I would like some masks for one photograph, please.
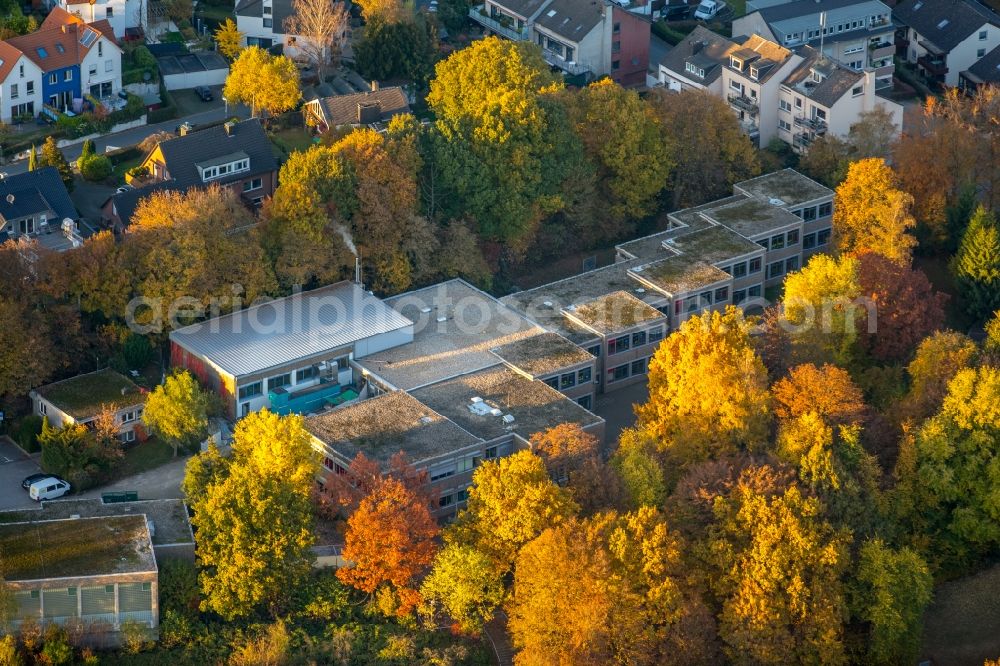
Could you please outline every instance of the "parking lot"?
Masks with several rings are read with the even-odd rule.
[[[26,491],[21,488],[22,479],[32,474],[40,472],[40,468],[36,461],[27,456],[6,437],[0,437],[0,510],[23,508],[34,506],[34,502],[30,500]]]

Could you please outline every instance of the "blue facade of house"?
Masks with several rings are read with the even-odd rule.
[[[77,64],[67,67],[44,71],[42,79],[42,103],[55,107],[61,111],[71,107],[73,98],[81,98],[81,83],[80,68]]]

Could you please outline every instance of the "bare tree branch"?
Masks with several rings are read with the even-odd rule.
[[[318,77],[322,82],[324,68],[341,55],[345,44],[349,22],[349,13],[344,3],[331,0],[292,0],[293,13],[284,22],[285,33],[294,39],[294,43],[288,44],[299,51],[306,60],[315,66]]]

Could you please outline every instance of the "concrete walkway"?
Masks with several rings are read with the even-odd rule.
[[[498,609],[490,622],[485,625],[484,632],[493,649],[493,656],[498,666],[513,666],[514,651],[507,628],[507,615],[502,609]]]

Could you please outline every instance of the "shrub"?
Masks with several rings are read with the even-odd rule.
[[[153,349],[147,337],[133,333],[130,333],[123,343],[122,349],[122,353],[126,363],[130,369],[139,369],[143,368],[150,363],[153,357]],[[145,173],[146,169],[143,167],[137,167],[134,169],[130,169],[130,173],[138,169]]]
[[[135,67],[151,70],[157,66],[157,62],[155,58],[146,46],[140,46],[132,52],[132,62]]]
[[[16,639],[11,634],[0,638],[0,664],[12,666],[20,666],[24,663],[18,651]]]
[[[40,450],[40,445],[37,440],[38,435],[42,433],[42,425],[43,421],[42,417],[35,415],[30,415],[21,419],[16,428],[14,435],[16,442],[27,452],[32,453]]]
[[[129,620],[122,623],[120,629],[122,641],[122,649],[126,654],[135,655],[144,650],[149,646],[150,642],[147,635],[147,628],[144,624],[134,620]]]
[[[87,180],[93,182],[106,180],[112,174],[113,168],[110,159],[103,155],[92,155],[86,158],[81,157],[78,164],[81,175]]]
[[[55,624],[50,624],[46,629],[44,635],[44,646],[41,652],[41,656],[44,660],[43,663],[53,666],[61,666],[65,664],[71,664],[73,660],[73,650],[68,641],[68,637],[64,629]]]
[[[160,567],[159,576],[159,584],[160,606],[164,612],[171,611],[190,619],[197,619],[200,600],[200,596],[197,572],[194,565],[186,560],[178,559],[166,559]]]
[[[143,165],[139,165],[128,170],[126,173],[127,176],[133,179],[142,179],[149,175],[149,168]]]

